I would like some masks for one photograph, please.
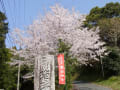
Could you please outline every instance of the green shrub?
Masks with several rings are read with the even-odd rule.
[[[119,75],[120,75],[120,49],[116,47],[110,49],[110,53],[106,56],[103,58],[103,62],[105,74],[106,76]]]

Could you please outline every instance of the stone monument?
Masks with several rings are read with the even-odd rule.
[[[55,90],[55,76],[54,61],[54,56],[52,55],[42,55],[44,56],[40,56],[36,57],[35,63],[35,67],[34,70],[35,68],[34,73],[34,90]]]

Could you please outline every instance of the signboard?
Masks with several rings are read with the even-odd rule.
[[[54,56],[50,55],[45,55],[43,56],[38,56],[36,59],[35,64],[35,68],[34,72],[35,70],[34,75],[34,82],[35,86],[34,84],[34,90],[55,90],[55,82],[54,78],[55,80],[54,69]]]
[[[64,54],[59,54],[58,57],[58,62],[59,74],[59,84],[65,84],[65,73],[64,60]]]

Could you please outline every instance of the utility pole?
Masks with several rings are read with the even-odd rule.
[[[19,90],[19,86],[20,80],[20,67],[21,65],[19,61],[18,66],[18,79],[17,86],[17,90]]]

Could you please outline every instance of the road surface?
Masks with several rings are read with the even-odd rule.
[[[89,82],[78,81],[74,81],[73,84],[73,90],[112,90],[112,89],[101,86],[95,84],[87,83]]]

